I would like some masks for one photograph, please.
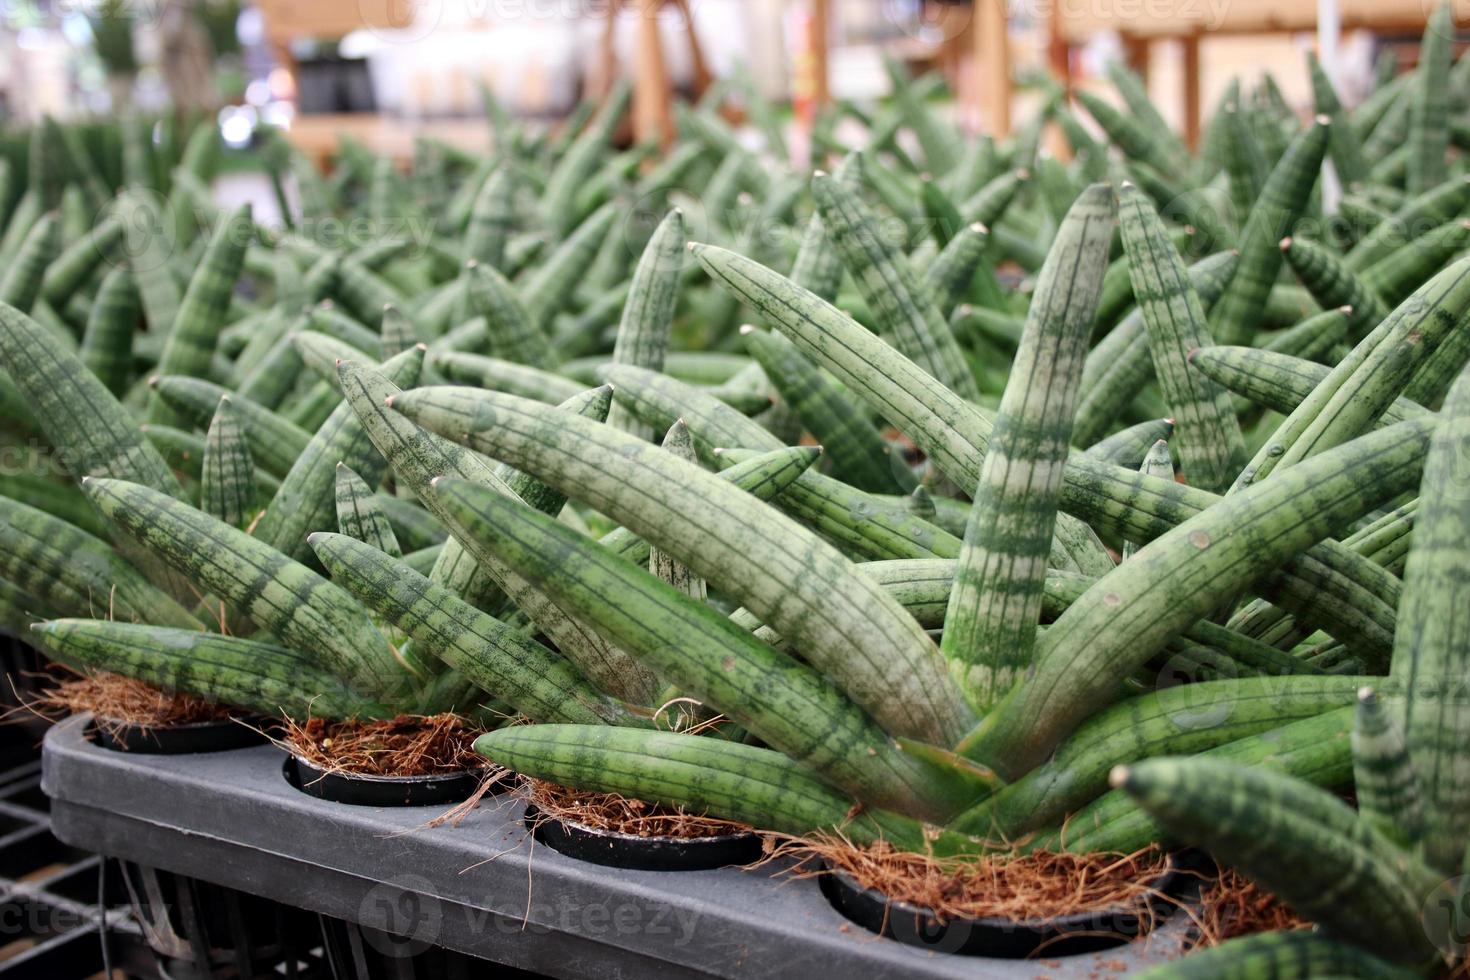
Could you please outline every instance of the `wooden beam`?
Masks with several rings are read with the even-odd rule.
[[[809,42],[811,47],[815,107],[819,110],[830,103],[829,51],[830,31],[830,0],[812,0],[811,13],[811,36]]]
[[[977,20],[975,34],[974,104],[979,110],[985,126],[993,136],[1002,137],[1009,134],[1011,126],[1010,110],[1011,94],[1011,81],[1006,0],[975,0]]]
[[[659,29],[658,16],[661,0],[637,0],[639,13],[633,97],[633,115],[634,137],[636,141],[656,140],[665,150],[673,141],[672,97]]]
[[[1201,132],[1201,93],[1200,34],[1191,34],[1181,39],[1182,56],[1182,94],[1183,132],[1186,144],[1193,151],[1198,145]]]
[[[1146,87],[1149,79],[1151,52],[1150,39],[1139,35],[1126,32],[1121,32],[1120,37],[1123,51],[1124,61],[1133,72],[1138,75]]]

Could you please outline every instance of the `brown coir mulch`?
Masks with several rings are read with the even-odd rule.
[[[431,716],[401,715],[392,719],[366,721],[286,720],[280,743],[289,751],[324,771],[379,776],[437,775],[486,768],[491,764],[471,748],[476,737],[483,732],[455,714],[445,714]]]
[[[92,712],[98,727],[115,728],[130,725],[146,730],[196,723],[227,720],[232,717],[229,707],[186,694],[167,692],[144,682],[108,673],[97,673],[64,679],[28,701],[25,707],[43,717],[54,719],[82,712]]]
[[[747,825],[689,812],[679,808],[668,808],[644,801],[611,794],[575,790],[542,780],[526,779],[519,793],[539,811],[537,820],[563,820],[592,829],[648,838],[658,837],[684,839],[716,837],[750,830]]]
[[[848,874],[862,886],[930,911],[942,920],[997,918],[1021,921],[1046,920],[1094,910],[1141,907],[1156,890],[1157,879],[1168,869],[1168,856],[1157,848],[1147,848],[1131,854],[1075,854],[1043,852],[986,856],[946,857],[897,850],[883,841],[861,848],[840,837],[821,836],[781,842],[771,856],[823,859],[828,868]],[[821,874],[809,860],[792,871],[796,875]]]
[[[1197,906],[1191,910],[1199,935],[1198,946],[1202,948],[1217,945],[1229,939],[1249,934],[1310,928],[1310,923],[1298,915],[1279,899],[1252,882],[1233,868],[1222,868],[1217,879],[1205,886]]]

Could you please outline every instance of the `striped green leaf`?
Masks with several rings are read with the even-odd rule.
[[[1394,713],[1402,729],[1423,798],[1423,855],[1432,865],[1448,874],[1459,873],[1470,828],[1470,757],[1466,750],[1470,713],[1463,680],[1470,674],[1470,625],[1465,615],[1470,577],[1470,557],[1464,545],[1470,532],[1470,492],[1466,486],[1465,451],[1470,432],[1470,371],[1464,371],[1447,396],[1425,467],[1407,567],[1392,662],[1392,678],[1399,686]]]
[[[1160,756],[1192,754],[1350,705],[1363,678],[1335,677],[1252,677],[1177,685],[1122,701],[1086,720],[1045,763],[949,824],[952,829],[1007,839],[1054,824],[1107,790],[1111,767]]]
[[[159,374],[209,378],[220,332],[224,326],[231,295],[238,280],[253,226],[248,205],[241,205],[217,223],[203,256],[177,308],[158,367]],[[150,403],[149,422],[178,425],[184,418],[156,396]]]
[[[835,829],[860,846],[883,840],[901,849],[955,853],[975,846],[959,835],[937,832],[897,813],[879,809],[854,810],[850,800],[780,752],[722,739],[629,728],[540,725],[507,728],[481,736],[474,745],[480,754],[519,773],[584,790],[609,793],[752,824],[758,828],[796,835]]]
[[[1449,139],[1449,75],[1452,58],[1455,26],[1451,5],[1440,1],[1430,14],[1420,43],[1418,64],[1411,90],[1408,141],[1408,172],[1406,188],[1410,195],[1418,194],[1443,182],[1448,176],[1447,154]]]
[[[314,662],[367,696],[385,698],[402,692],[410,678],[364,610],[350,595],[275,549],[195,509],[138,484],[108,479],[88,479],[83,486],[102,514],[129,537],[198,584],[200,588],[220,598],[292,648],[311,656]]]
[[[258,505],[259,497],[253,461],[241,422],[229,397],[222,397],[210,425],[205,440],[201,466],[201,510],[231,527],[244,528],[252,522],[259,511]]]
[[[972,747],[975,756],[1011,778],[1039,764],[1068,733],[1112,697],[1116,679],[1146,662],[1170,636],[1228,601],[1231,596],[1323,538],[1414,484],[1434,426],[1431,420],[1413,420],[1384,429],[1336,447],[1217,502],[1149,544],[1094,585],[1046,631],[1036,650],[1034,670],[986,720]]]
[[[1078,386],[1116,220],[1111,187],[1098,183],[1084,191],[1067,214],[1041,272],[1020,345],[990,438],[973,497],[941,645],[950,673],[973,708],[982,713],[993,706],[1029,666],[1039,618],[1046,562],[1051,547]]]
[[[868,803],[925,817],[946,816],[965,795],[982,793],[983,773],[941,769],[924,754],[905,751],[857,706],[812,669],[762,643],[707,606],[693,600],[544,515],[465,481],[443,480],[436,485],[459,530],[483,542],[504,561],[552,593],[679,688],[732,718],[758,737],[840,789]],[[648,452],[669,455],[652,446]]]
[[[155,588],[134,565],[102,540],[43,510],[0,496],[0,576],[44,602],[48,608],[71,615],[89,615],[199,629],[199,622],[172,598]]]
[[[64,453],[68,470],[76,477],[107,476],[135,481],[176,496],[183,493],[164,460],[133,424],[127,411],[75,355],[60,345],[47,331],[15,308],[0,304],[0,361],[26,400],[49,444]]]
[[[633,275],[614,345],[612,361],[618,364],[629,364],[657,372],[662,371],[679,294],[686,249],[685,231],[682,213],[675,207],[664,217],[648,240]],[[647,439],[653,435],[653,428],[635,423],[621,405],[614,405],[609,424]]]
[[[60,246],[61,232],[59,222],[54,214],[46,214],[41,217],[31,229],[0,279],[0,301],[9,305],[24,313],[30,313],[41,293],[44,273],[55,257]]]
[[[978,398],[976,383],[945,319],[923,291],[905,256],[884,234],[877,219],[856,191],[822,172],[812,179],[812,190],[828,236],[862,294],[881,331],[892,339],[894,346],[915,361],[924,370],[964,398]],[[857,163],[860,180],[862,157]]]
[[[1236,344],[1248,339],[1255,328],[1280,268],[1282,255],[1277,243],[1290,232],[1305,210],[1312,189],[1317,181],[1330,127],[1325,117],[1319,117],[1309,128],[1297,136],[1271,172],[1254,203],[1239,236],[1241,257],[1229,288],[1210,313],[1210,332],[1219,343]]]
[[[386,516],[376,504],[374,494],[363,479],[344,463],[338,463],[336,468],[335,495],[338,528],[342,534],[363,542],[393,558],[402,558],[402,552],[393,529]]]
[[[1195,951],[1178,960],[1154,966],[1138,974],[1138,980],[1256,980],[1267,977],[1277,980],[1302,980],[1332,976],[1360,978],[1364,980],[1407,980],[1418,975],[1415,971],[1390,965],[1352,945],[1335,941],[1312,931],[1297,930],[1253,934],[1232,939],[1213,947]]]
[[[634,437],[538,403],[471,389],[427,388],[393,397],[393,407],[421,425],[452,437],[535,476],[604,513],[685,563],[715,586],[731,592],[798,645],[807,659],[894,733],[951,745],[966,723],[967,714],[943,674],[943,663],[929,638],[907,614],[836,551],[811,532],[712,475]]]
[[[1123,241],[1135,297],[1142,312],[1157,379],[1176,426],[1175,444],[1187,482],[1218,492],[1227,488],[1244,461],[1245,447],[1228,393],[1212,380],[1189,367],[1189,352],[1210,342],[1204,309],[1150,201],[1127,181],[1119,190],[1119,209]]]
[[[134,333],[138,330],[140,312],[137,288],[127,267],[120,266],[111,270],[103,279],[92,305],[78,353],[81,362],[114,396],[125,392],[133,377],[133,351]]]
[[[283,479],[281,488],[268,504],[255,529],[255,537],[298,561],[311,553],[305,537],[312,532],[335,527],[335,472],[338,463],[344,463],[373,483],[379,482],[387,465],[368,436],[352,406],[344,401],[321,426]],[[416,382],[423,363],[424,350],[415,348],[398,355],[382,367],[384,375],[395,383],[410,386]]]
[[[1166,758],[1143,761],[1116,773],[1115,783],[1155,816],[1169,831],[1232,864],[1336,936],[1393,959],[1412,962],[1438,955],[1420,910],[1439,893],[1451,900],[1441,876],[1403,854],[1338,798],[1300,781],[1274,772],[1211,760]]]
[[[277,645],[192,630],[84,619],[65,619],[36,624],[32,631],[50,655],[75,668],[120,674],[172,691],[177,691],[273,717],[337,719],[391,717],[395,712],[352,691],[311,657]]]
[[[414,638],[415,644],[433,653],[473,684],[501,699],[533,721],[590,724],[635,723],[624,710],[591,685],[570,661],[489,615],[478,610],[400,561],[369,545],[343,535],[320,532],[312,534],[311,545],[336,580],[368,606]]]
[[[1396,720],[1371,687],[1363,687],[1360,691],[1351,738],[1355,795],[1360,815],[1378,831],[1403,846],[1411,845],[1422,839],[1424,819],[1419,786],[1403,733]]]

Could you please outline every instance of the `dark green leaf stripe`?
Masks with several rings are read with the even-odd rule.
[[[901,459],[893,457],[886,441],[865,415],[865,406],[854,405],[831,377],[809,361],[782,335],[746,327],[741,329],[748,349],[785,402],[790,406],[827,453],[837,477],[859,489],[879,493],[901,492],[913,483]]]
[[[714,610],[693,600],[544,515],[464,481],[444,480],[436,484],[460,531],[483,542],[503,560],[540,585],[678,687],[734,719],[771,746],[865,802],[927,817],[945,817],[975,786],[957,770],[950,774],[928,763],[925,756],[905,751],[861,710],[815,671],[755,639]],[[652,446],[649,452],[670,455]]]
[[[158,368],[159,374],[209,377],[220,330],[224,327],[231,294],[239,277],[252,226],[249,205],[242,205],[218,221],[204,254],[178,306]],[[149,422],[178,425],[183,417],[156,396],[150,404]]]
[[[981,467],[960,554],[941,650],[961,691],[977,711],[988,710],[1029,666],[1040,610],[1047,557],[1051,547],[1078,386],[1115,225],[1115,210],[1111,187],[1097,183],[1077,198],[1058,232],[1038,280],[1027,322]]]
[[[1213,855],[1234,865],[1332,934],[1393,958],[1420,959],[1437,955],[1420,912],[1439,890],[1449,889],[1440,876],[1417,862],[1404,860],[1393,843],[1363,823],[1352,809],[1331,794],[1279,773],[1211,760],[1166,758],[1143,761],[1116,774],[1115,782],[1178,837],[1208,848]]]
[[[305,538],[310,532],[335,527],[335,467],[343,462],[375,485],[385,471],[385,462],[366,433],[352,406],[343,401],[322,425],[283,479],[281,488],[272,499],[254,530],[256,538],[297,560],[311,553]],[[416,382],[423,363],[424,349],[416,348],[398,355],[382,367],[384,375],[396,384],[412,386]]]
[[[139,325],[139,307],[136,286],[126,267],[120,266],[111,270],[104,278],[93,301],[78,354],[82,363],[115,396],[126,390],[133,377],[133,337]]]
[[[967,715],[943,675],[943,665],[932,642],[903,610],[822,539],[717,477],[626,434],[549,407],[509,396],[466,389],[428,388],[393,397],[393,407],[428,428],[461,439],[589,504],[683,561],[717,587],[728,590],[800,646],[807,659],[893,731],[946,745],[959,736]]]
[[[1176,423],[1175,447],[1188,483],[1219,492],[1228,487],[1245,458],[1245,447],[1231,401],[1224,388],[1188,366],[1189,352],[1210,342],[1204,309],[1150,201],[1127,181],[1119,190],[1119,210],[1123,240],[1135,296],[1144,320],[1155,370],[1166,404]]]
[[[148,488],[118,480],[88,479],[83,486],[99,510],[125,534],[198,584],[200,588],[219,597],[291,647],[311,655],[323,667],[369,697],[385,697],[401,691],[408,680],[385,639],[370,622],[363,608],[346,592],[267,545],[196,510]]]
[[[1150,543],[1099,581],[1044,634],[1036,650],[1034,670],[985,721],[974,755],[1011,777],[1036,765],[1077,725],[1111,698],[1116,679],[1142,664],[1173,634],[1216,608],[1235,593],[1379,503],[1414,485],[1434,424],[1431,420],[1412,420],[1378,431],[1337,447],[1225,498]]]
[[[875,216],[854,190],[822,172],[812,179],[812,191],[830,239],[885,335],[924,370],[964,398],[978,398],[978,390],[968,366],[942,314],[925,295],[905,256],[886,237]],[[861,177],[861,157],[857,169]]]
[[[304,654],[276,645],[198,631],[83,619],[62,619],[35,625],[34,632],[47,651],[71,666],[120,674],[173,691],[179,691],[270,716],[326,719],[389,717],[395,712],[358,695]]]
[[[903,849],[921,850],[932,844],[936,853],[954,853],[974,846],[959,834],[937,833],[904,816],[884,810],[866,809],[854,812],[850,801],[780,752],[721,739],[627,728],[538,725],[508,728],[482,736],[476,743],[477,752],[522,774],[581,789],[609,793],[752,824],[758,828],[797,835],[836,829],[859,846],[883,840]]]
[[[1330,129],[1325,117],[1319,117],[1309,128],[1297,136],[1271,172],[1253,205],[1239,238],[1240,262],[1227,290],[1210,314],[1211,333],[1219,343],[1234,344],[1248,340],[1255,328],[1280,268],[1282,257],[1278,244],[1304,212],[1312,187],[1316,184]]]
[[[1465,451],[1470,432],[1470,372],[1463,371],[1445,401],[1425,466],[1393,653],[1392,678],[1402,687],[1396,712],[1424,800],[1423,854],[1432,865],[1448,874],[1460,873],[1470,821],[1470,735],[1470,701],[1464,684],[1470,670],[1470,562],[1465,546],[1470,530],[1470,490],[1466,484]]]
[[[373,493],[364,480],[344,463],[338,463],[336,471],[335,498],[338,527],[341,533],[369,545],[393,558],[402,558],[402,552],[395,534],[387,518],[376,504]]]
[[[569,660],[470,605],[397,560],[364,543],[342,535],[320,532],[313,534],[310,543],[333,577],[369,606],[482,689],[502,699],[533,721],[588,724],[635,723],[623,709],[592,686]]]
[[[243,528],[250,524],[258,512],[258,493],[253,462],[243,429],[230,398],[224,396],[220,402],[206,435],[201,466],[201,509],[214,518],[234,527]]]
[[[685,231],[682,213],[676,207],[666,215],[654,231],[643,251],[633,275],[614,345],[613,363],[634,365],[657,372],[662,371],[680,288],[686,246]],[[615,405],[609,424],[650,439],[654,431],[651,427],[635,424],[621,405]]]

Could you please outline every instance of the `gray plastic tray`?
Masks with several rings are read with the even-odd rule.
[[[380,940],[407,954],[435,944],[519,968],[561,977],[881,978],[1072,977],[1114,976],[1180,954],[1188,917],[1176,914],[1149,937],[1116,950],[1059,960],[1018,961],[961,957],[905,946],[854,926],[831,908],[815,881],[776,877],[772,871],[638,872],[594,866],[534,845],[522,822],[523,804],[513,799],[489,799],[457,826],[424,827],[439,810],[360,807],[324,802],[294,789],[282,775],[284,754],[272,745],[189,756],[135,756],[96,747],[85,739],[85,717],[58,724],[45,738],[43,788],[51,796],[54,833],[70,844],[228,886],[407,938]]]

